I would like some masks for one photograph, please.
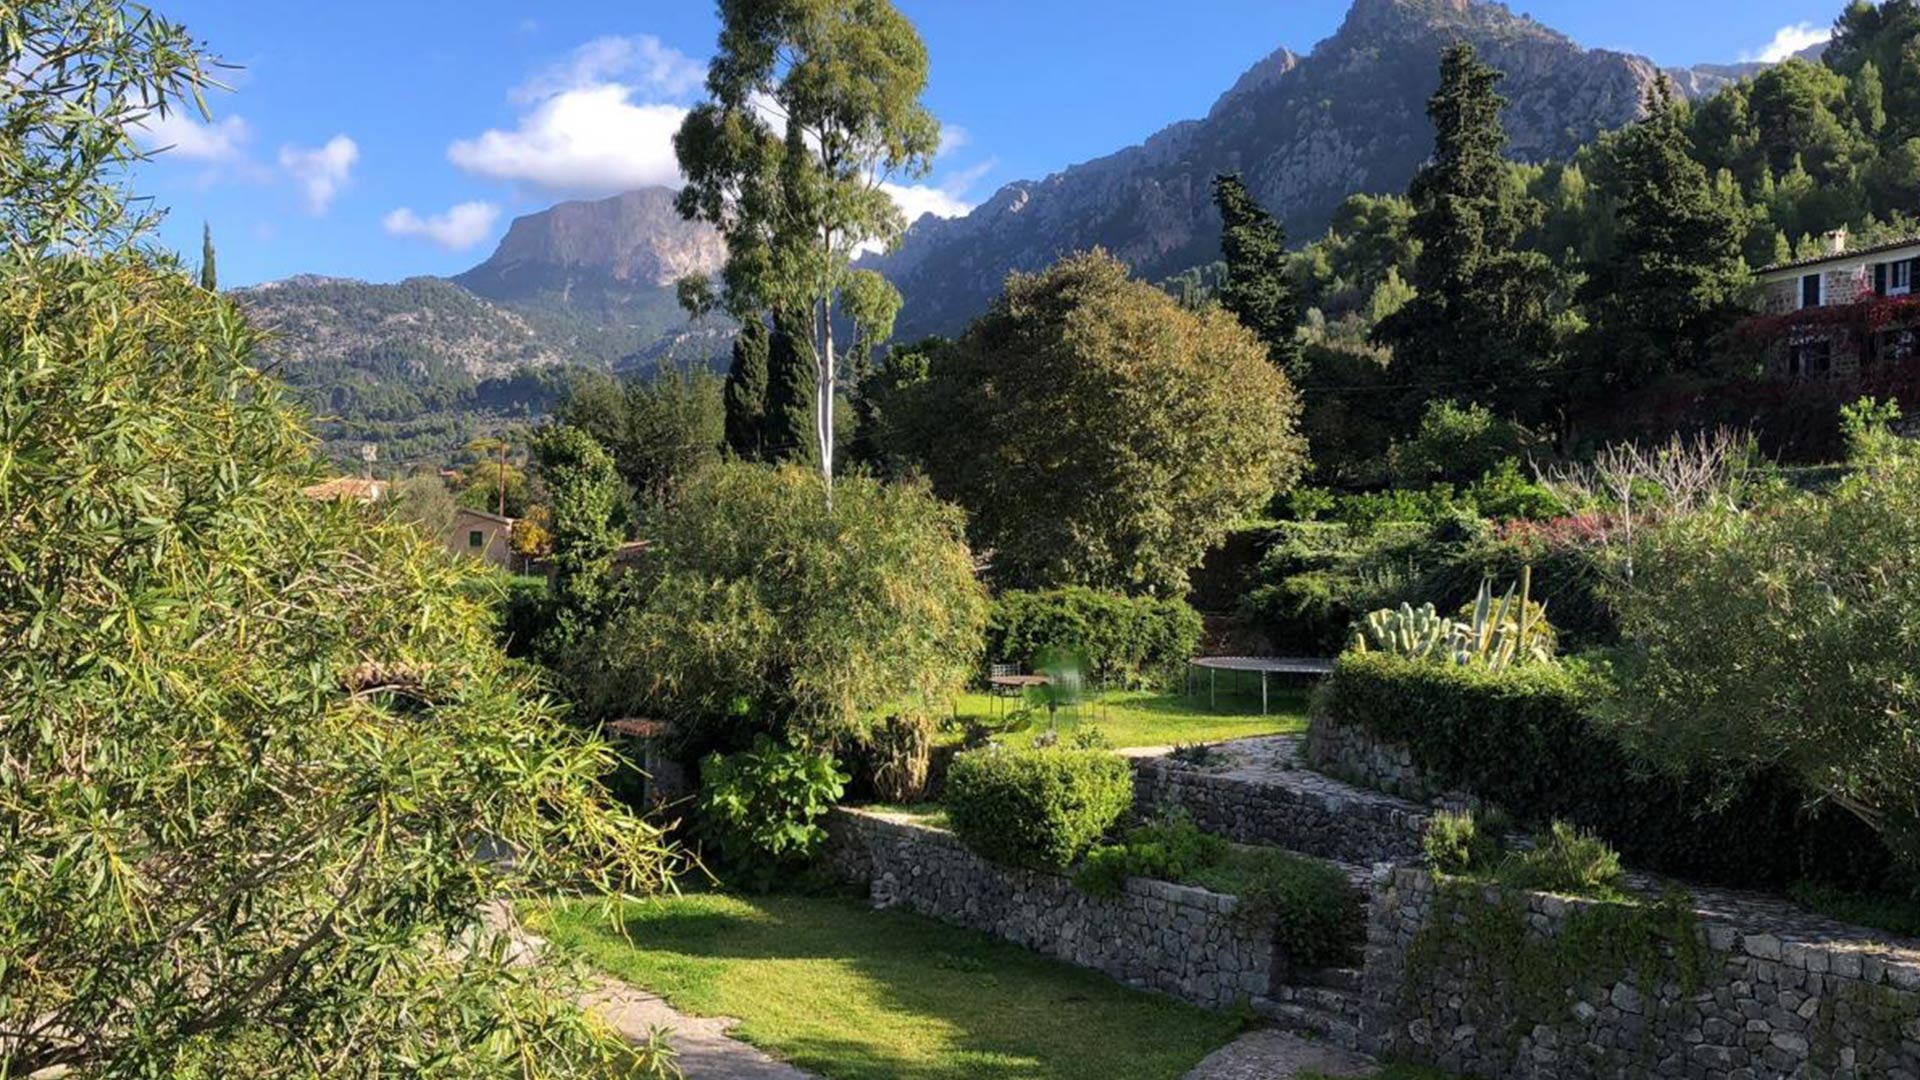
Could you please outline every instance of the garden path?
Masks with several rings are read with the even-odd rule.
[[[817,1080],[812,1074],[776,1059],[758,1049],[726,1034],[733,1021],[725,1017],[709,1018],[694,1017],[678,1011],[658,996],[611,977],[595,974],[581,1002],[632,1044],[645,1041],[655,1029],[663,1030],[670,1045],[678,1052],[675,1061],[685,1080]],[[489,904],[483,914],[490,926],[507,929],[512,936],[515,962],[529,962],[547,947],[546,941],[520,924],[504,904]]]
[[[1371,1059],[1327,1043],[1274,1029],[1258,1029],[1244,1034],[1231,1043],[1205,1058],[1187,1074],[1184,1080],[1289,1080],[1305,1071],[1319,1076],[1360,1078],[1374,1076],[1380,1067]]]
[[[583,998],[585,1004],[631,1042],[642,1042],[654,1028],[664,1028],[671,1044],[679,1053],[675,1060],[686,1080],[813,1080],[813,1076],[726,1034],[732,1021],[725,1018],[699,1018],[678,1012],[657,995],[605,976],[596,978],[597,985]]]

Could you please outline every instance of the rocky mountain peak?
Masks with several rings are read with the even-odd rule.
[[[673,206],[674,192],[664,187],[650,187],[599,200],[565,202],[538,213],[516,218],[491,258],[454,280],[486,297],[510,297],[525,287],[545,287],[557,277],[585,276],[631,288],[650,288],[668,285],[689,273],[714,271],[725,261],[724,242],[708,225],[683,220]]]

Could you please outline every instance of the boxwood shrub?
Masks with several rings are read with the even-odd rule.
[[[1372,654],[1344,654],[1315,701],[1315,711],[1407,748],[1419,769],[1441,785],[1466,789],[1536,826],[1559,818],[1595,833],[1614,846],[1630,865],[1708,882],[1747,886],[1780,886],[1803,880],[1870,886],[1883,880],[1890,866],[1889,854],[1871,830],[1834,806],[1810,807],[1808,794],[1782,773],[1764,773],[1736,783],[1701,774],[1679,777],[1654,772],[1589,717],[1589,706],[1611,688],[1600,669],[1578,663],[1533,665],[1500,672]]]
[[[1201,616],[1183,600],[1117,595],[1080,586],[1042,591],[1011,590],[1000,595],[991,609],[987,638],[989,660],[1031,666],[1044,650],[1062,648],[1084,653],[1095,677],[1131,685],[1144,685],[1193,656],[1203,631]]]
[[[995,861],[1038,869],[1064,869],[1129,811],[1133,800],[1132,769],[1126,760],[1110,753],[1057,748],[1011,751],[995,748],[959,754],[953,761],[946,780],[945,797],[951,829],[973,851]]]

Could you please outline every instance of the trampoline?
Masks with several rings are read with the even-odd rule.
[[[1333,661],[1329,659],[1304,657],[1254,657],[1221,656],[1196,658],[1189,661],[1186,676],[1187,695],[1193,694],[1193,668],[1208,670],[1209,707],[1217,709],[1217,676],[1219,672],[1242,673],[1257,673],[1260,678],[1262,716],[1266,715],[1268,708],[1268,680],[1271,675],[1300,675],[1314,677],[1324,677],[1333,671]]]

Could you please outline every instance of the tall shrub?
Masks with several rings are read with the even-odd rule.
[[[1199,614],[1183,600],[1120,596],[1077,587],[1037,592],[1014,590],[1003,593],[994,601],[987,630],[987,655],[991,660],[1033,665],[1048,650],[1069,649],[1085,657],[1095,677],[1137,685],[1144,684],[1194,655],[1204,628]]]
[[[945,712],[977,666],[988,603],[961,535],[961,515],[917,485],[846,476],[837,484],[831,508],[820,497],[818,479],[801,468],[722,463],[696,478],[678,501],[653,519],[652,546],[624,581],[611,618],[578,663],[588,667],[597,711],[635,711],[673,721],[698,749],[741,745],[754,732],[779,732],[793,741],[855,738],[884,711],[912,708],[935,715]]]
[[[1643,536],[1636,550],[1634,579],[1620,602],[1628,642],[1627,693],[1610,715],[1622,733],[1670,773],[1703,769],[1736,777],[1778,768],[1880,833],[1910,869],[1920,870],[1920,663],[1920,450],[1875,428],[1883,418],[1856,412],[1863,425],[1856,433],[1855,471],[1828,495],[1788,495],[1750,510],[1714,508],[1676,518]]]

